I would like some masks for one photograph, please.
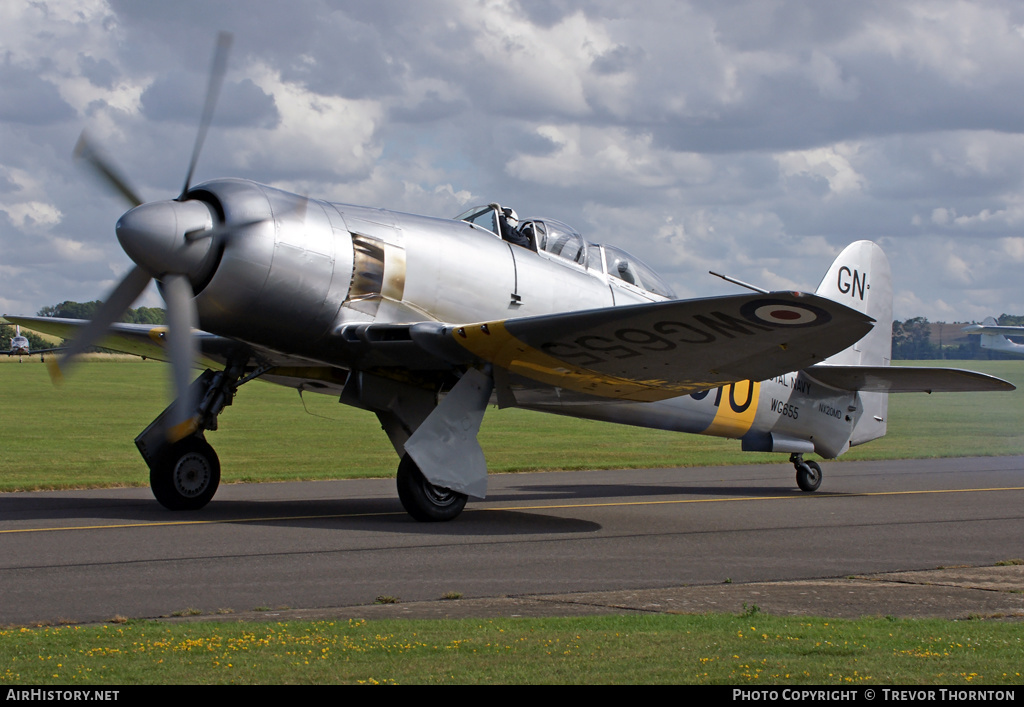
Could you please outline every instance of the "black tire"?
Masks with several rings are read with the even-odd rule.
[[[201,437],[192,436],[164,448],[160,451],[158,459],[151,468],[150,477],[151,489],[158,502],[171,511],[198,510],[208,504],[218,489],[220,478],[220,466],[218,457],[212,447]]]
[[[800,489],[805,492],[815,492],[819,487],[822,480],[822,471],[820,466],[817,462],[811,461],[797,464],[796,480]]]
[[[399,464],[397,475],[397,485],[399,497],[403,507],[415,520],[422,522],[436,522],[453,520],[461,513],[467,501],[467,496],[458,492],[432,485],[424,476],[414,461],[406,454]]]

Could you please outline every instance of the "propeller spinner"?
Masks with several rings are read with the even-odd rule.
[[[58,360],[51,359],[50,372],[55,381],[60,380],[82,353],[97,342],[143,292],[153,278],[159,281],[167,307],[168,325],[168,350],[172,365],[176,399],[166,431],[168,441],[175,442],[195,432],[199,422],[191,386],[192,367],[199,351],[191,330],[199,323],[194,298],[194,285],[208,276],[215,263],[212,255],[214,238],[222,229],[212,208],[204,202],[187,199],[187,193],[216,104],[226,69],[232,36],[223,32],[218,37],[205,102],[182,193],[174,200],[143,202],[112,162],[97,151],[83,132],[74,155],[91,166],[97,176],[118,193],[133,207],[120,218],[116,227],[117,237],[123,248],[136,265],[113,290],[90,322],[69,346],[65,355]]]

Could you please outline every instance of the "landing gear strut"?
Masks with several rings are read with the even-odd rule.
[[[212,499],[218,488],[220,479],[220,462],[215,452],[203,435],[203,431],[217,429],[217,417],[223,409],[231,403],[237,387],[265,372],[268,368],[262,367],[242,379],[244,361],[230,362],[224,371],[205,370],[192,384],[194,391],[193,399],[200,401],[196,411],[198,426],[196,433],[179,440],[168,440],[167,418],[174,407],[173,403],[135,439],[135,443],[150,469],[150,483],[153,494],[160,504],[171,511],[197,510],[203,507]]]
[[[820,466],[817,462],[811,461],[803,461],[803,454],[793,453],[790,458],[790,462],[793,463],[796,470],[796,480],[800,489],[805,492],[815,492],[819,487],[822,480],[822,471]]]
[[[448,521],[457,517],[462,511],[467,501],[467,495],[430,484],[410,456],[407,454],[402,457],[397,474],[397,487],[400,500],[405,510],[417,521],[426,522]]]

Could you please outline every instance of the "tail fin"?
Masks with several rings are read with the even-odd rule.
[[[886,256],[877,244],[867,240],[856,242],[846,247],[835,260],[817,289],[816,294],[848,306],[870,316],[877,322],[871,332],[851,347],[829,357],[827,363],[846,365],[889,365],[891,357],[892,333],[892,284],[890,267]]]
[[[987,348],[997,350],[1005,348],[1005,343],[1010,342],[1004,335],[1000,334],[986,333],[981,333],[979,343],[982,348]],[[993,317],[987,317],[981,324],[986,327],[993,327],[998,325],[997,320]]]
[[[816,294],[851,307],[875,319],[876,323],[872,331],[852,346],[826,359],[825,364],[852,366],[888,366],[891,359],[892,337],[892,308],[893,296],[891,272],[888,260],[881,248],[873,242],[864,240],[848,245],[835,260],[816,290]],[[857,445],[885,435],[886,429],[888,393],[858,393],[856,419],[850,441],[850,445]]]

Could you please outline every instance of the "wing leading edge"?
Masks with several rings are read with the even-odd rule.
[[[169,357],[164,343],[168,327],[160,325],[116,323],[111,326],[99,345],[104,348],[161,361],[168,361]],[[8,320],[15,322],[26,328],[66,339],[73,339],[88,324],[87,320],[68,319],[44,317],[6,316]],[[226,354],[240,346],[239,342],[212,335],[205,332],[194,332],[200,341],[200,349],[205,357],[210,357],[204,364],[222,364]]]

